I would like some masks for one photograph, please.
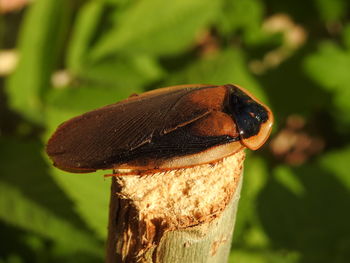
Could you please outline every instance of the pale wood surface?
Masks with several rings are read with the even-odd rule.
[[[242,175],[244,156],[244,152],[242,151],[214,165],[206,165],[143,177],[133,176],[125,176],[112,179],[110,210],[106,262],[110,263],[121,262],[130,262],[199,263],[222,263],[227,262],[230,249],[232,236],[242,181]]]

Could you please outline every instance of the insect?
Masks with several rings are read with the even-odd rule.
[[[49,140],[46,149],[55,166],[63,170],[73,172],[91,172],[101,169],[111,169],[121,171],[126,168],[138,171],[154,171],[184,168],[207,163],[211,163],[233,154],[245,147],[255,150],[262,146],[270,134],[273,122],[273,115],[269,108],[260,102],[246,90],[234,85],[212,85],[194,84],[157,89],[138,95],[133,95],[124,100],[86,113],[71,119],[60,125]],[[117,172],[113,175],[124,174]]]

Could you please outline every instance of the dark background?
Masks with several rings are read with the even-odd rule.
[[[230,261],[251,263],[270,262],[350,262],[350,3],[346,0],[269,0],[172,0],[95,0],[85,1],[57,0],[0,0],[0,149],[0,262],[102,262],[104,254],[110,181],[97,174],[69,174],[53,168],[44,152],[44,145],[48,137],[61,122],[80,113],[123,99],[133,93],[170,85],[197,83],[218,84],[235,83],[251,91],[264,101],[274,112],[276,121],[271,138],[261,150],[249,153],[245,165],[245,178]]]

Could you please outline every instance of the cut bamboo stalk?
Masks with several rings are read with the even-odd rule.
[[[106,263],[122,262],[171,263],[200,263],[222,263],[227,261],[231,245],[232,236],[242,181],[243,162],[245,157],[244,150],[237,153],[214,164],[206,164],[184,169],[173,170],[146,176],[125,176],[112,178]]]

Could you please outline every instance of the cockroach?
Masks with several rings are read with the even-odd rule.
[[[273,122],[273,115],[271,110],[247,91],[235,85],[211,85],[195,84],[163,88],[131,96],[124,100],[83,114],[67,121],[60,125],[49,140],[46,149],[47,153],[57,167],[68,172],[93,172],[100,169],[112,169],[118,171],[112,175],[120,175],[123,169],[130,169],[141,172],[167,170],[190,167],[197,165],[215,162],[225,157],[229,156],[246,147],[255,150],[262,146],[270,134]]]

